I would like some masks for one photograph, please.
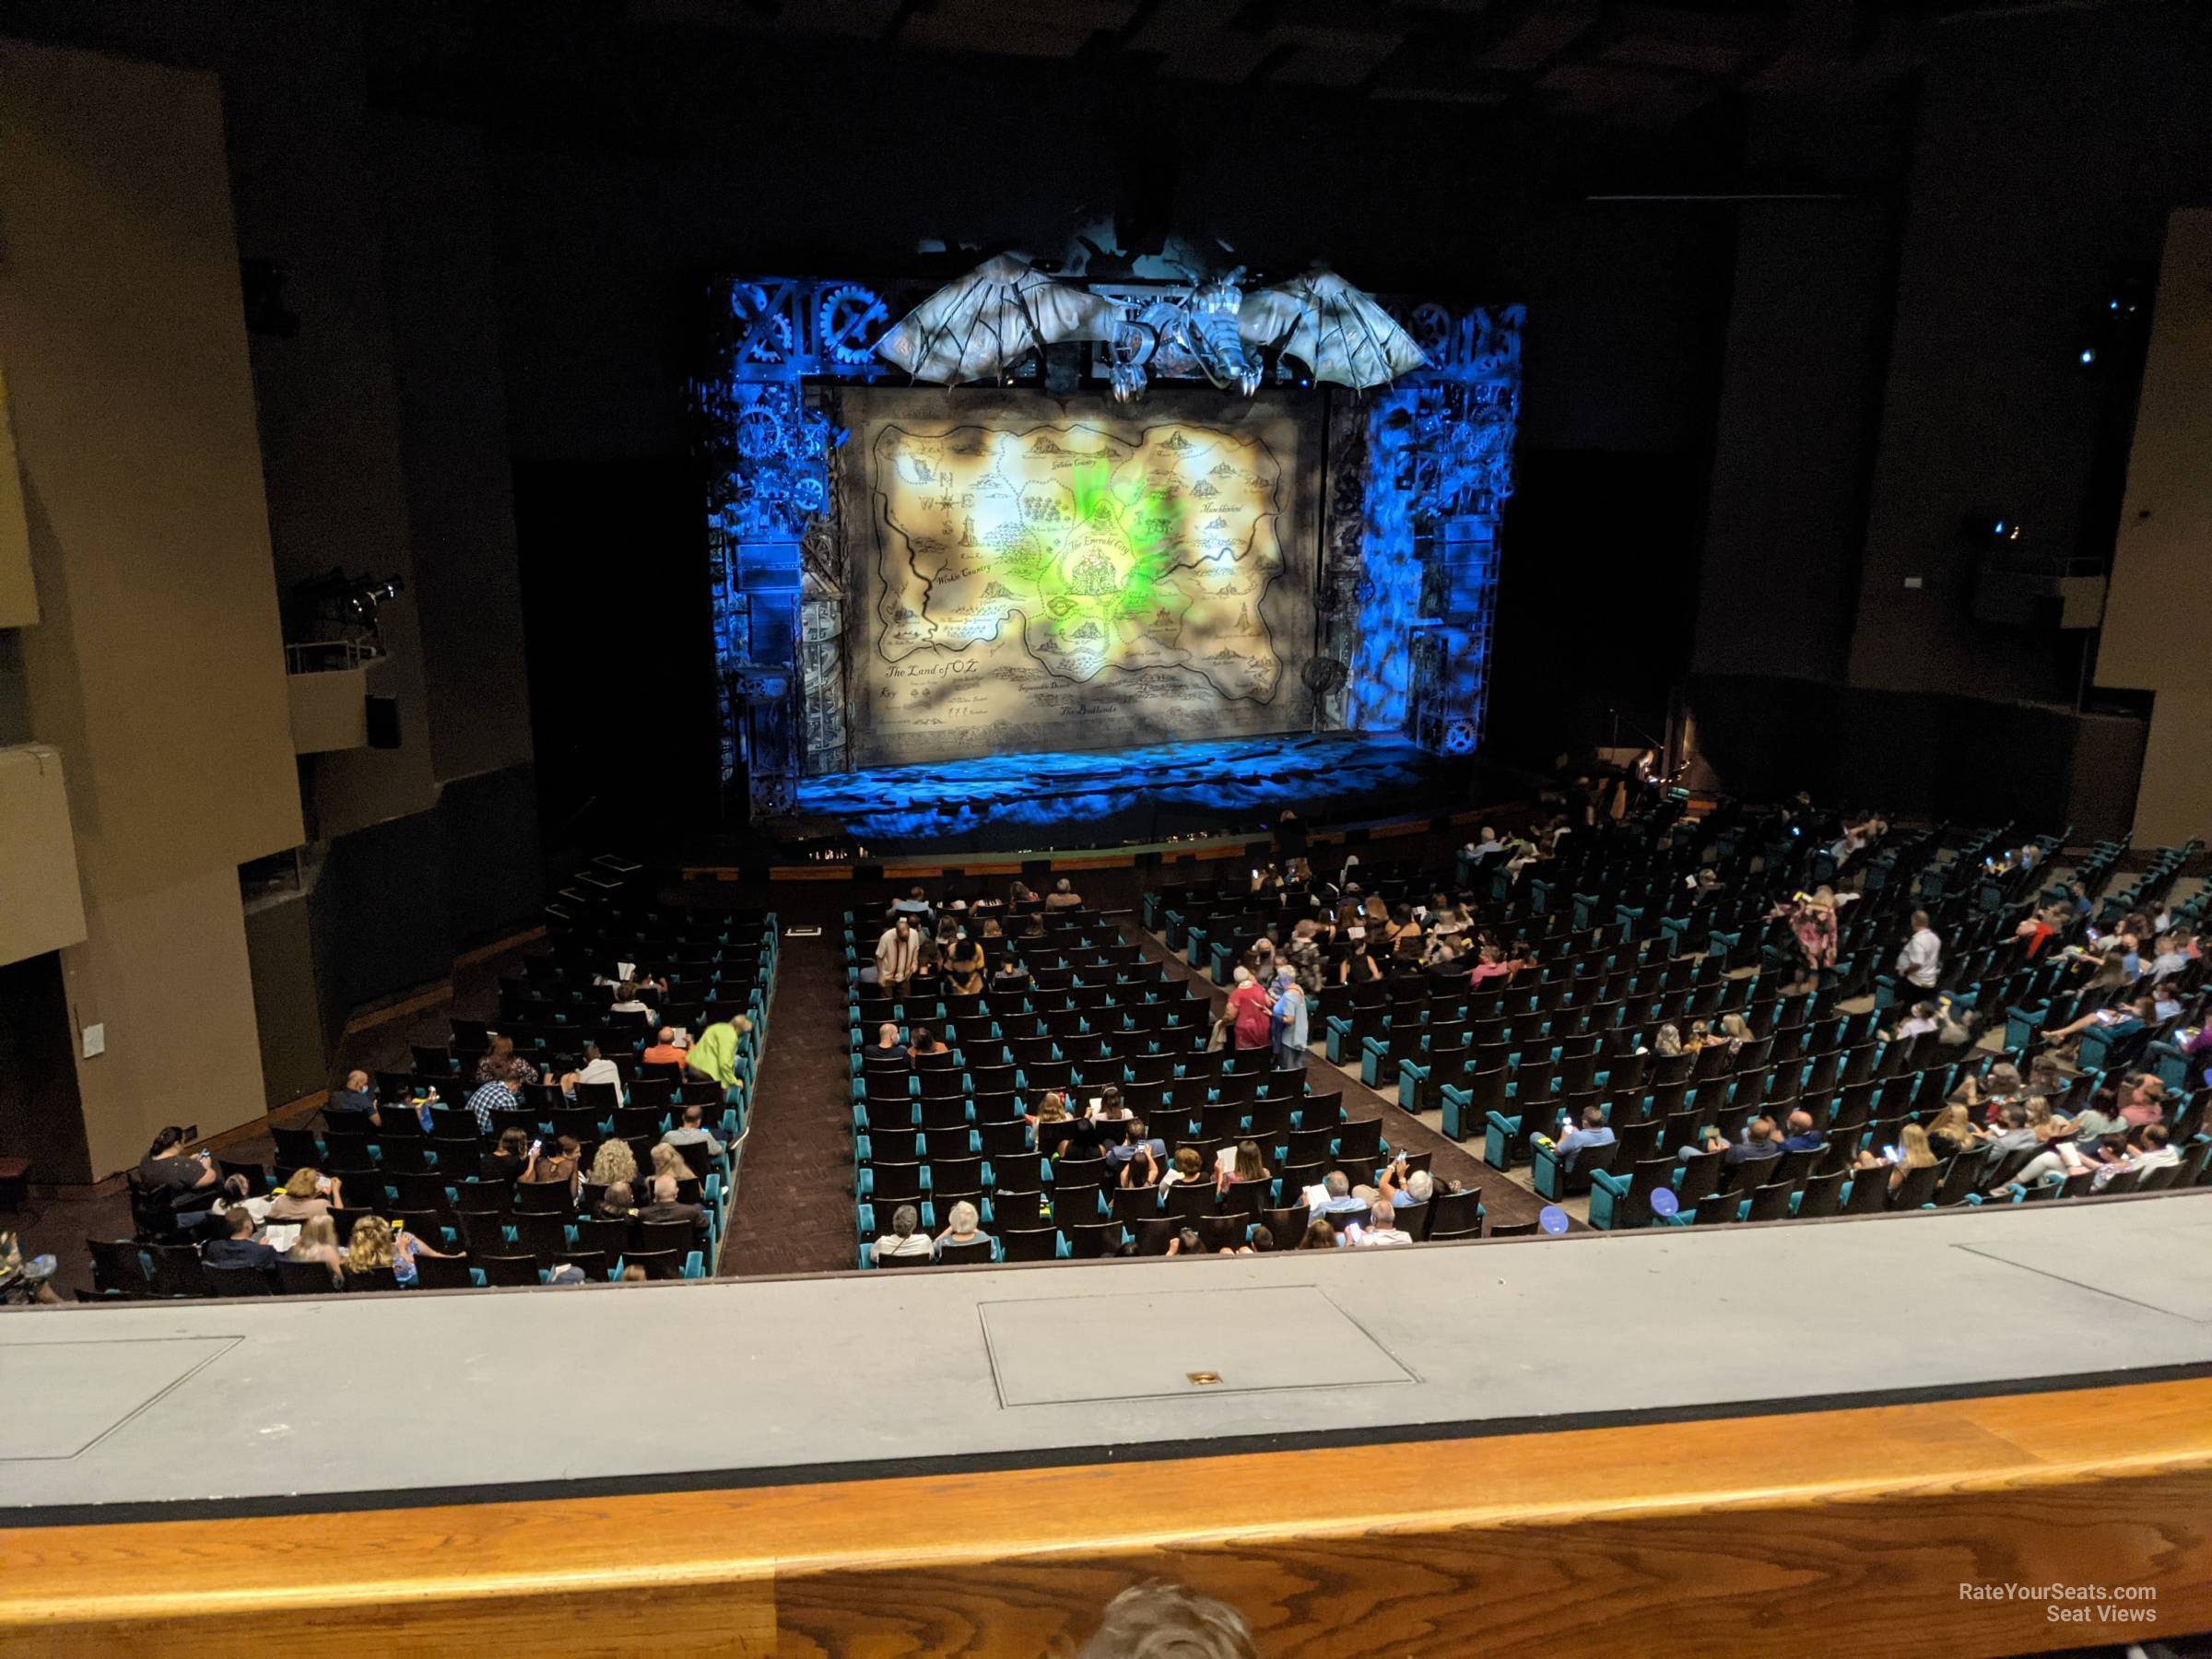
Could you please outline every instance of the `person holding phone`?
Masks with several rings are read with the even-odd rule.
[[[1915,1123],[1903,1125],[1898,1143],[1884,1147],[1879,1155],[1866,1149],[1858,1153],[1853,1162],[1853,1171],[1865,1173],[1887,1169],[1888,1192],[1894,1195],[1913,1171],[1934,1167],[1938,1160],[1931,1146],[1928,1132]]]

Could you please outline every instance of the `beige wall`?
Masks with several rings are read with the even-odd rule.
[[[63,751],[90,936],[64,954],[73,1020],[106,1025],[107,1053],[76,1063],[93,1166],[101,1174],[136,1159],[152,1125],[195,1119],[207,1133],[259,1114],[263,1100],[236,866],[300,841],[301,825],[217,82],[206,75],[0,41],[0,360],[6,368],[41,620],[21,635],[31,735]]]
[[[2095,676],[2098,685],[2154,691],[2153,715],[2135,820],[2136,842],[2179,844],[2194,836],[2212,838],[2212,655],[2204,643],[2212,614],[2212,208],[2180,209],[2170,217]]]
[[[18,627],[37,621],[38,616],[20,479],[7,404],[4,364],[0,364],[0,628]]]
[[[87,931],[62,763],[58,752],[41,744],[0,747],[0,967],[83,941]]]

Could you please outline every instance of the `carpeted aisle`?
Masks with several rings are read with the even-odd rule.
[[[783,940],[772,1022],[761,1059],[740,1174],[720,1265],[721,1276],[792,1274],[856,1267],[843,971],[832,927],[821,937]]]

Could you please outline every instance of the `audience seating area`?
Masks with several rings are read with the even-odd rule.
[[[1347,1119],[1340,1091],[1309,1093],[1305,1069],[1276,1070],[1268,1050],[1209,1050],[1210,1002],[1161,963],[1147,961],[1116,924],[1076,909],[1039,913],[1041,935],[982,939],[992,973],[1011,961],[1030,976],[1027,989],[961,997],[930,984],[892,998],[864,979],[883,924],[847,913],[844,926],[859,1263],[872,1267],[871,1241],[888,1231],[895,1209],[911,1203],[934,1236],[962,1199],[976,1206],[986,1240],[939,1247],[938,1262],[1026,1261],[1164,1254],[1184,1228],[1197,1231],[1207,1253],[1241,1246],[1263,1226],[1276,1249],[1296,1249],[1308,1229],[1301,1191],[1339,1168],[1371,1182],[1392,1155],[1378,1118]],[[1206,1178],[1186,1186],[1123,1188],[1109,1159],[1041,1157],[1030,1118],[1046,1090],[1067,1090],[1078,1114],[1106,1084],[1116,1085],[1147,1138],[1199,1151]],[[1481,1231],[1480,1193],[1453,1194],[1400,1212],[1400,1226],[1418,1239],[1468,1239]],[[950,1045],[947,1054],[873,1061],[862,1053],[884,1023],[897,1025],[902,1043],[925,1028]],[[1215,1193],[1216,1156],[1249,1139],[1258,1144],[1270,1177]],[[930,1256],[886,1257],[885,1266],[930,1265]],[[1018,912],[1003,922],[1017,935],[1028,920]]]
[[[2138,989],[2090,980],[2100,960],[2068,952],[2132,914],[2158,912],[2197,846],[2159,849],[2124,884],[2113,879],[2126,845],[2100,843],[2071,874],[2086,895],[2050,881],[2064,836],[2038,837],[2028,861],[2012,829],[1888,835],[1841,856],[1803,806],[1685,821],[1675,806],[1572,833],[1515,877],[1502,857],[1472,870],[1465,853],[1452,873],[1393,865],[1353,866],[1343,889],[1252,891],[1241,867],[1214,884],[1169,885],[1146,896],[1146,921],[1223,982],[1263,935],[1279,948],[1300,920],[1327,924],[1346,894],[1412,904],[1465,900],[1480,931],[1535,965],[1475,989],[1464,959],[1447,970],[1399,962],[1384,981],[1335,985],[1340,938],[1312,1001],[1312,1024],[1328,1056],[1414,1112],[1440,1110],[1442,1130],[1502,1171],[1528,1166],[1536,1195],[1551,1201],[1588,1194],[1591,1224],[1603,1229],[1653,1225],[1658,1191],[1674,1226],[2074,1196],[2092,1190],[2091,1171],[1993,1197],[2040,1147],[1996,1158],[1975,1147],[1889,1189],[1887,1172],[1854,1181],[1857,1155],[1894,1145],[1905,1124],[1931,1121],[1965,1080],[2008,1060],[2022,1067],[2054,1030]],[[2212,1161],[2205,1088],[2173,1038],[2206,1017],[2206,964],[2196,959],[2168,988],[2181,1011],[2112,1043],[2091,1026],[2055,1111],[2070,1120],[2109,1082],[2147,1069],[2181,1093],[2167,1125],[2183,1155],[2173,1167],[2112,1174],[2100,1196],[2201,1183]],[[1859,895],[1842,905],[1836,957],[1811,989],[1784,994],[1806,971],[1782,904],[1822,883]],[[1820,1146],[1734,1164],[1699,1148],[1712,1134],[1735,1142],[1755,1115],[1783,1120],[1794,1109],[1812,1115]],[[1900,984],[1893,965],[1919,909],[1943,941],[1937,989]],[[1914,1002],[1934,996],[1975,1023],[1966,1042],[1945,1044],[1939,1032],[1887,1040]],[[1662,1026],[1682,1036],[1733,1013],[1747,1021],[1747,1040],[1666,1056],[1652,1052]],[[1548,1140],[1596,1105],[1616,1139],[1562,1160]],[[2073,924],[2031,956],[2022,918],[2052,904],[2066,904]],[[2167,917],[2169,928],[2194,931],[2206,900],[2202,892]],[[1982,1044],[1994,1023],[2004,1047]]]
[[[411,1070],[375,1073],[378,1126],[364,1112],[323,1112],[319,1128],[274,1128],[275,1172],[258,1163],[220,1162],[221,1175],[244,1177],[253,1196],[266,1195],[294,1170],[308,1166],[340,1182],[346,1204],[330,1213],[344,1250],[361,1218],[376,1214],[450,1253],[417,1257],[418,1285],[429,1288],[541,1285],[561,1265],[594,1280],[620,1279],[633,1266],[651,1278],[700,1277],[712,1273],[739,1172],[749,1112],[749,1086],[769,1026],[780,946],[773,912],[687,910],[641,901],[625,882],[603,877],[573,884],[548,911],[548,947],[500,980],[496,1019],[452,1018],[450,1045],[413,1048]],[[706,1109],[706,1128],[724,1147],[718,1158],[700,1141],[679,1147],[692,1173],[679,1183],[677,1201],[702,1206],[710,1225],[703,1245],[689,1225],[598,1216],[605,1190],[585,1181],[572,1201],[567,1182],[519,1184],[488,1156],[509,1128],[550,1144],[573,1136],[588,1172],[604,1140],[626,1141],[645,1182],[653,1148],[695,1102]],[[218,1235],[220,1218],[189,1228],[132,1172],[133,1241],[90,1241],[98,1289],[80,1300],[330,1291],[329,1274],[315,1265],[282,1262],[273,1273],[204,1265],[197,1240]],[[641,1057],[665,1024],[699,1033],[741,1016],[751,1023],[735,1040],[736,1090],[684,1065],[646,1064]],[[466,1103],[496,1033],[541,1075],[482,1129]],[[666,980],[653,1019],[606,1013],[618,961]],[[578,1082],[571,1100],[552,1081],[557,1066],[579,1065],[584,1044],[595,1043],[621,1076],[619,1101],[616,1084]],[[390,1269],[346,1276],[348,1290],[401,1288]]]

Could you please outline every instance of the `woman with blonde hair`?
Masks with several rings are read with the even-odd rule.
[[[1892,1197],[1913,1171],[1935,1167],[1938,1160],[1931,1147],[1928,1132],[1917,1124],[1906,1124],[1900,1132],[1897,1158],[1893,1162],[1870,1151],[1861,1151],[1854,1161],[1853,1170],[1864,1172],[1888,1168],[1888,1189]]]
[[[362,1275],[394,1267],[393,1232],[390,1224],[379,1217],[368,1216],[362,1218],[354,1225],[344,1269],[350,1274]]]
[[[1954,1097],[1952,1102],[1945,1107],[1926,1126],[1924,1134],[1932,1150],[1939,1159],[1950,1157],[1975,1145],[1978,1137],[1968,1106]]]
[[[654,1144],[651,1150],[653,1177],[656,1180],[664,1175],[681,1182],[699,1181],[699,1177],[677,1147],[663,1142]]]
[[[1661,1024],[1654,1036],[1652,1046],[1653,1053],[1659,1057],[1676,1057],[1685,1052],[1677,1029],[1672,1022]]]
[[[605,1188],[621,1182],[634,1182],[639,1173],[634,1153],[628,1142],[618,1137],[610,1137],[600,1144],[594,1155],[587,1179],[591,1185]]]
[[[269,1204],[266,1220],[277,1223],[298,1223],[317,1216],[326,1216],[334,1206],[343,1207],[341,1182],[325,1177],[312,1168],[303,1167],[291,1172],[280,1193]]]
[[[328,1213],[312,1216],[300,1225],[299,1235],[285,1259],[294,1262],[320,1264],[327,1269],[334,1289],[343,1289],[344,1259],[338,1249],[335,1225]]]
[[[1729,1014],[1723,1016],[1718,1024],[1718,1035],[1713,1041],[1724,1041],[1730,1055],[1737,1054],[1752,1034],[1745,1018],[1739,1014]]]
[[[447,1257],[450,1253],[435,1248],[411,1231],[374,1216],[366,1216],[356,1223],[345,1265],[347,1273],[361,1277],[388,1267],[400,1286],[412,1288],[418,1281],[417,1256]]]

